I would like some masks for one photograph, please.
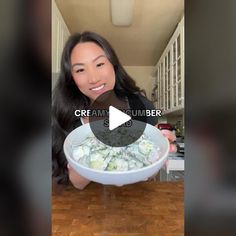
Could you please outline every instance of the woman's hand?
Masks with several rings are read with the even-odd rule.
[[[164,129],[162,130],[160,130],[165,137],[169,140],[170,144],[170,148],[169,152],[172,152],[173,153],[177,151],[177,147],[175,143],[172,143],[176,141],[176,137],[173,132],[169,131],[171,130]]]
[[[67,166],[69,174],[69,178],[74,187],[78,189],[83,190],[90,182],[91,181],[87,179],[80,175],[68,164]]]

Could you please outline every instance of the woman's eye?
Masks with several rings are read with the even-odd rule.
[[[78,69],[77,68],[76,73],[80,73],[84,71],[84,69]]]
[[[97,67],[100,67],[104,65],[106,63],[101,63],[97,64]]]

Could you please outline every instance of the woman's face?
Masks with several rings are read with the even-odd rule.
[[[76,45],[72,51],[71,56],[72,76],[77,86],[83,94],[90,98],[93,102],[99,95],[109,90],[113,90],[115,83],[115,72],[113,66],[108,59],[103,49],[96,44],[92,42],[86,42],[84,43],[80,43]]]

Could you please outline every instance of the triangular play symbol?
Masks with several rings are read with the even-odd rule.
[[[109,106],[109,130],[112,130],[118,127],[128,121],[131,120],[131,117],[123,112],[122,112],[118,109],[112,106]]]

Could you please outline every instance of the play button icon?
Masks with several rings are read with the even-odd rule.
[[[130,120],[131,120],[131,117],[123,112],[122,112],[116,108],[112,106],[109,106],[109,130],[113,130],[118,127]]]
[[[117,96],[113,90],[104,93],[97,98],[88,109],[92,112],[89,118],[89,124],[92,131],[96,138],[105,144],[114,147],[123,147],[128,145],[134,142],[140,138],[144,131],[146,126],[146,122],[145,117],[141,117],[128,113],[127,111],[131,112],[133,107],[137,107],[140,109],[145,109],[145,107],[136,95],[128,96],[124,99]]]

